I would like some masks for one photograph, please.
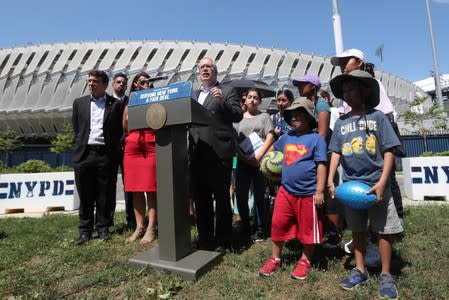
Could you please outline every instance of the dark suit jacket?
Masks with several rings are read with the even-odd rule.
[[[190,141],[191,151],[195,152],[201,148],[206,151],[213,151],[219,159],[225,159],[232,158],[235,152],[235,144],[234,140],[235,136],[232,123],[239,122],[243,117],[243,115],[240,104],[240,99],[235,89],[227,86],[222,86],[217,82],[217,86],[222,89],[224,99],[225,99],[223,107],[219,105],[214,97],[210,94],[207,96],[203,105],[213,116],[213,122],[208,126],[194,127],[190,129]],[[194,93],[197,99],[201,90],[198,90]]]
[[[105,142],[105,150],[111,158],[118,159],[118,155],[120,150],[120,140],[122,136],[122,126],[123,104],[118,100],[106,94],[106,100],[103,123],[103,131]],[[72,121],[75,137],[75,142],[73,152],[73,163],[76,164],[82,161],[87,148],[90,129],[90,109],[91,95],[86,96],[75,99],[73,104]]]

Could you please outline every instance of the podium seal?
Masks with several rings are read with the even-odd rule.
[[[150,128],[156,130],[157,130],[161,128],[165,125],[167,118],[167,113],[165,108],[162,104],[158,103],[154,103],[149,106],[146,112],[146,121]]]

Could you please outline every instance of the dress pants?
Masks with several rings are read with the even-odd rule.
[[[193,192],[193,196],[197,218],[197,226],[199,238],[199,247],[206,250],[212,250],[217,246],[230,247],[232,236],[232,214],[229,189],[230,187],[232,164],[232,158],[224,160],[220,160],[208,154],[198,156],[191,161],[191,177]],[[215,202],[215,223],[214,220],[214,200]]]
[[[112,159],[112,155],[105,152],[103,147],[92,147],[88,146],[87,152],[84,159],[80,162],[74,165],[75,177],[76,185],[80,199],[79,218],[79,230],[80,234],[86,233],[91,234],[94,229],[94,224],[96,232],[101,232],[107,230],[110,225],[111,219],[110,213],[115,194],[114,172],[114,168],[117,169],[117,163]]]

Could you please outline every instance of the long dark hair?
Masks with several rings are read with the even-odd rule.
[[[289,102],[293,102],[294,100],[294,96],[292,91],[288,89],[284,88],[286,89],[282,89],[278,90],[277,95],[276,93],[276,98],[283,94],[285,95]]]
[[[361,67],[361,70],[363,70],[367,72],[374,78],[375,78],[375,74],[374,70],[375,68],[375,64],[367,62],[368,63],[364,63]]]
[[[141,73],[136,74],[132,81],[130,89],[130,93],[136,91],[137,89],[136,90],[135,86],[140,77],[143,77],[147,79],[150,79],[151,77],[148,73],[144,72],[139,72]],[[149,88],[153,88],[154,87],[152,83],[150,83]]]

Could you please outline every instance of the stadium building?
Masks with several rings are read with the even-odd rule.
[[[168,76],[168,79],[155,83],[158,86],[181,81],[194,81],[194,87],[198,86],[196,65],[201,58],[208,57],[215,59],[219,71],[218,80],[222,81],[242,78],[262,80],[275,89],[288,86],[293,78],[308,74],[318,74],[324,83],[340,73],[340,69],[331,65],[329,57],[273,48],[266,48],[241,44],[183,41],[110,41],[108,42],[84,42],[31,45],[0,50],[0,130],[11,128],[21,135],[28,145],[39,144],[48,145],[48,141],[62,130],[65,123],[70,121],[73,100],[87,93],[87,73],[94,68],[106,71],[111,77],[118,72],[124,72],[130,79],[139,72],[146,71],[152,76]],[[423,90],[411,82],[386,72],[377,72],[375,76],[381,80],[398,113],[409,109],[409,103],[417,93],[426,94]]]

